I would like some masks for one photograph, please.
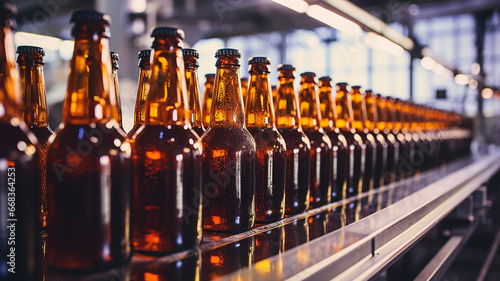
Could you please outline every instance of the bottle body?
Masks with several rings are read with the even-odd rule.
[[[47,177],[48,181],[48,246],[49,244],[48,261],[51,267],[59,269],[85,271],[107,268],[121,265],[130,258],[131,249],[129,232],[130,226],[130,146],[116,123],[67,124],[58,130],[54,139],[49,148]]]
[[[203,95],[202,113],[203,119],[203,125],[206,130],[210,125],[210,118],[212,102],[212,99],[214,87],[215,74],[207,74],[205,75],[206,79]]]
[[[256,184],[255,180],[256,158],[256,148],[254,140],[246,129],[240,128],[211,128],[202,136],[203,152],[203,191],[204,195],[203,228],[210,231],[231,232],[241,232],[253,228],[255,221],[255,204]]]
[[[132,238],[134,250],[145,254],[175,252],[193,247],[199,244],[202,236],[201,219],[201,164],[202,154],[198,136],[188,126],[176,125],[164,126],[160,125],[146,124],[135,138],[133,146],[133,192],[134,196],[133,207],[133,223]]]

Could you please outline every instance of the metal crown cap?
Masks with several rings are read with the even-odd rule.
[[[324,77],[320,77],[319,80],[320,81],[328,81],[328,82],[332,81],[332,78],[328,76],[322,76]]]
[[[248,64],[260,63],[264,63],[268,65],[272,64],[271,63],[269,58],[265,57],[252,57],[248,60]]]
[[[182,49],[182,51],[184,56],[192,56],[196,58],[197,60],[199,57],[199,53],[196,49],[184,48],[186,49]]]
[[[215,78],[215,73],[208,73],[210,74],[205,74],[205,78],[208,78],[206,79],[211,78]]]
[[[87,21],[103,23],[107,25],[111,25],[111,17],[108,15],[99,12],[94,10],[76,10],[78,11],[73,12],[71,16],[70,23],[75,23]]]
[[[295,67],[291,66],[293,65],[287,64],[281,64],[279,65],[277,70],[279,71],[284,70],[288,70],[295,71]]]
[[[111,59],[118,60],[119,60],[119,56],[118,53],[114,52],[110,52]]]
[[[151,37],[168,36],[176,36],[183,40],[185,35],[183,30],[179,29],[180,28],[168,27],[157,27],[152,31],[151,36]]]
[[[137,56],[139,59],[142,58],[146,57],[150,57],[151,51],[150,49],[146,50],[143,50],[139,51]]]
[[[18,46],[16,53],[20,54],[21,53],[37,53],[42,55],[43,57],[45,54],[45,52],[43,48],[36,46],[28,46],[24,45],[22,46]]]
[[[237,58],[241,58],[241,52],[240,54],[239,50],[230,48],[224,48],[222,49],[218,49],[215,54],[216,59],[217,58],[223,55],[236,56]]]
[[[305,76],[309,76],[316,77],[316,74],[313,72],[305,72],[300,74],[301,77]]]

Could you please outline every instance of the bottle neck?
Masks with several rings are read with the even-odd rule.
[[[114,90],[115,90],[117,109],[114,118],[118,123],[121,128],[122,126],[122,117],[121,104],[119,92],[118,72],[118,69],[116,68],[112,68],[112,75]]]
[[[23,117],[25,122],[28,126],[41,127],[48,127],[48,112],[46,100],[46,95],[43,69],[43,65],[40,63],[36,63],[32,61],[28,61],[19,64],[19,69],[22,88],[22,95],[24,107],[23,108]]]
[[[362,95],[360,92],[356,92],[351,95],[352,97],[352,101],[353,119],[352,128],[356,129],[357,130],[362,131],[366,128],[366,124],[365,123],[367,119],[366,112],[366,105]]]
[[[210,117],[210,127],[244,127],[244,115],[239,72],[239,65],[235,64],[224,64],[218,66],[216,74]]]
[[[384,131],[386,128],[389,129],[387,125],[388,121],[387,112],[385,104],[385,101],[381,100],[377,98],[376,102],[376,106],[378,118],[378,123],[377,121],[376,126],[380,131]]]
[[[378,129],[379,116],[378,115],[376,101],[374,97],[370,95],[366,95],[365,99],[366,105],[366,107],[367,119],[365,123],[368,130],[372,131],[376,128]]]
[[[336,124],[337,128],[342,129],[349,130],[352,128],[353,118],[353,111],[351,101],[351,97],[350,93],[343,91],[338,91],[336,95],[336,101],[337,117]]]
[[[211,78],[209,80],[208,78],[204,86],[203,103],[202,111],[203,119],[203,123],[206,127],[210,126],[210,121],[211,107],[213,94],[214,84],[214,80],[215,79]]]
[[[200,101],[198,73],[198,67],[194,66],[187,67],[185,72],[187,88],[188,96],[188,102],[190,113],[190,120],[193,127],[199,128],[203,128]]]
[[[75,39],[75,43],[73,57],[70,63],[70,71],[68,80],[67,93],[64,103],[63,110],[63,123],[84,124],[92,122],[107,122],[113,119],[117,116],[117,104],[115,92],[112,82],[111,65],[111,61],[109,53],[109,39],[97,35],[91,38]]]
[[[8,121],[13,117],[19,117],[20,115],[21,93],[18,69],[15,67],[14,44],[14,36],[11,27],[7,26],[0,27],[0,72],[2,76],[0,80],[0,120],[4,121]]]
[[[322,128],[328,128],[333,129],[336,125],[336,120],[337,118],[336,109],[333,101],[331,92],[332,90],[331,86],[321,86],[319,89],[319,97],[321,117],[321,124],[320,124]]]
[[[319,106],[317,96],[317,94],[314,83],[306,82],[305,83],[301,83],[301,87],[299,96],[300,102],[300,109],[301,117],[300,122],[303,128],[311,128],[318,127],[320,123],[321,116],[319,112]]]
[[[146,98],[149,88],[149,83],[150,69],[149,65],[140,68],[137,93],[135,109],[134,118],[134,125],[143,124],[145,121],[145,108]]]
[[[184,65],[182,57],[182,49],[176,46],[171,48],[155,49],[153,59],[151,65],[150,89],[146,99],[146,124],[163,125],[171,124],[172,125],[184,125],[189,123],[189,112],[186,101],[187,97],[185,79]]]
[[[401,126],[397,126],[396,121],[397,118],[393,102],[389,99],[386,100],[386,104],[387,120],[386,125],[389,130],[395,130],[399,131],[401,128]]]
[[[271,87],[269,81],[269,73],[260,73],[258,74],[251,74],[249,84],[247,95],[247,99],[245,107],[246,127],[267,127],[274,126],[274,113],[271,92]]]
[[[277,101],[275,106],[276,120],[276,127],[281,128],[300,127],[300,113],[298,110],[298,103],[294,88],[294,78],[289,78],[283,77],[279,79],[279,83],[277,89]]]

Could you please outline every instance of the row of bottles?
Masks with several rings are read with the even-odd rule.
[[[207,76],[201,107],[198,74],[198,51],[183,48],[184,31],[176,28],[158,27],[152,31],[152,49],[138,53],[140,71],[133,129],[126,135],[122,128],[118,81],[118,54],[109,52],[109,16],[90,10],[75,11],[71,18],[74,47],[63,110],[63,122],[53,135],[48,125],[43,72],[43,48],[25,46],[17,48],[20,78],[14,63],[12,33],[13,11],[5,5],[0,12],[3,26],[1,66],[5,75],[1,78],[0,113],[2,140],[0,160],[2,207],[9,196],[9,174],[13,166],[18,175],[16,201],[26,207],[16,209],[15,217],[25,221],[17,230],[24,241],[38,241],[34,244],[19,242],[17,257],[29,263],[18,266],[25,269],[26,280],[35,280],[32,274],[40,270],[29,257],[45,256],[35,251],[47,241],[47,263],[54,269],[85,271],[112,267],[125,263],[134,251],[149,255],[177,252],[200,244],[203,231],[236,233],[252,229],[256,223],[267,223],[361,193],[429,168],[467,152],[471,136],[469,128],[456,126],[462,119],[459,115],[380,96],[339,82],[334,92],[330,77],[321,77],[318,82],[313,72],[302,73],[299,94],[294,89],[294,66],[279,65],[279,84],[273,97],[270,78],[270,60],[264,57],[251,58],[245,105],[241,88],[239,50],[225,48],[215,52],[217,73]],[[7,213],[1,210],[2,259],[9,255],[6,243]]]

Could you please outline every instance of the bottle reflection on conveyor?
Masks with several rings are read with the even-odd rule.
[[[328,213],[327,211],[321,213],[313,215],[309,217],[308,216],[309,237],[309,241],[311,241],[324,235],[327,233],[327,227],[329,218]]]
[[[255,241],[255,236],[252,236],[221,247],[206,251],[202,253],[202,269],[201,280],[213,280],[242,268],[250,266],[254,263]]]
[[[309,235],[308,218],[296,220],[284,226],[285,232],[285,251],[306,243],[309,241]]]
[[[116,280],[150,281],[152,280],[157,281],[175,281],[179,280],[186,281],[198,281],[201,277],[201,267],[202,263],[201,258],[201,253],[197,250],[195,253],[181,259],[167,262],[167,263],[159,261],[158,262],[154,261],[146,265],[138,265],[136,266],[132,265],[130,271],[130,278],[119,278],[118,275]],[[113,278],[108,280],[114,280]]]
[[[256,235],[255,236],[255,251],[254,262],[256,263],[260,261],[276,255],[280,254],[284,252],[285,240],[285,233],[284,226],[280,226]]]

